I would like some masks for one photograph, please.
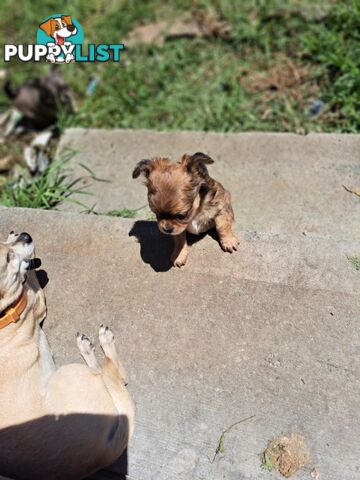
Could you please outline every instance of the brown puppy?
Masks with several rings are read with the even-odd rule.
[[[205,232],[215,227],[219,236],[220,243],[223,250],[231,253],[237,249],[239,241],[232,231],[232,225],[234,218],[230,194],[220,183],[209,176],[206,165],[214,162],[208,155],[199,152],[192,155],[183,155],[180,161],[174,164],[167,158],[155,158],[151,160],[140,160],[133,172],[133,178],[137,178],[142,173],[146,178],[146,185],[148,189],[148,199],[150,208],[156,214],[159,230],[174,237],[174,248],[171,258],[174,266],[181,267],[187,262],[188,248],[186,237],[186,231],[195,234]]]

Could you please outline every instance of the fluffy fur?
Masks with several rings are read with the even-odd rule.
[[[186,263],[188,255],[188,247],[186,239],[186,231],[197,234],[216,228],[222,249],[231,253],[236,250],[239,242],[232,230],[234,216],[231,204],[231,195],[220,183],[209,176],[206,165],[214,162],[207,154],[198,152],[193,155],[184,155],[178,163],[173,163],[167,158],[156,158],[149,160],[141,160],[136,166],[133,172],[133,178],[137,178],[142,173],[146,179],[146,185],[148,189],[148,200],[151,210],[155,213],[160,231],[173,236],[174,240],[174,248],[171,259],[174,266],[181,267]]]

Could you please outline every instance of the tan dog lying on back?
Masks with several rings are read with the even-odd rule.
[[[19,235],[11,233],[6,242],[0,242],[0,474],[16,479],[61,480],[81,479],[114,462],[125,449],[133,430],[133,404],[125,386],[125,374],[116,353],[113,334],[107,327],[100,326],[99,339],[105,355],[104,365],[100,368],[94,354],[94,348],[87,337],[77,334],[77,342],[81,353],[87,365],[77,364],[66,365],[56,370],[45,335],[39,325],[46,315],[45,299],[34,272],[29,272],[27,279],[26,273],[35,248],[31,238],[26,232]]]
[[[195,234],[206,232],[211,229],[215,228],[219,237],[220,244],[223,250],[231,253],[237,250],[239,242],[232,229],[234,218],[230,193],[217,181],[210,177],[206,165],[214,162],[208,155],[200,152],[191,155],[183,155],[179,162],[173,163],[167,158],[157,158],[150,160],[143,160],[138,163],[133,172],[133,178],[137,178],[142,173],[146,178],[146,185],[148,189],[148,200],[150,208],[156,214],[159,230],[174,237],[174,248],[171,259],[174,266],[180,267],[186,264],[188,253],[188,248],[186,236],[186,231]]]

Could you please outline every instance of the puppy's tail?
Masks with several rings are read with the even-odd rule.
[[[10,80],[7,80],[4,85],[4,91],[8,97],[8,98],[12,100],[13,99],[17,96],[18,90],[14,88],[11,84]]]

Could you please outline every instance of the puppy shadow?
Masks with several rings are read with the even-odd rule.
[[[148,264],[157,272],[166,272],[173,268],[171,261],[171,256],[173,249],[173,238],[169,235],[162,234],[159,230],[156,222],[154,221],[139,220],[134,223],[129,234],[130,237],[135,236],[140,244],[140,254],[144,263]],[[194,235],[187,233],[187,241],[189,246],[195,244],[207,235],[218,241],[217,234],[215,230],[198,235]]]
[[[159,230],[156,221],[151,221],[139,220],[134,223],[129,233],[130,238],[131,237],[135,236],[140,244],[140,254],[144,263],[148,264],[157,272],[166,272],[172,268],[172,264],[170,259],[173,248],[173,239],[169,236],[161,233]]]

